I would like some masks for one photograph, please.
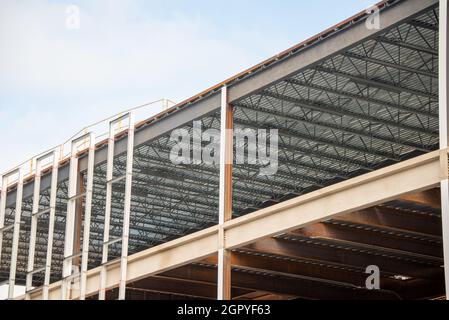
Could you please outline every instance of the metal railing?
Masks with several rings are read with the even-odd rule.
[[[109,121],[131,111],[134,115],[136,123],[144,120],[176,105],[176,103],[168,99],[163,98],[146,104],[130,108],[107,118],[103,119],[83,128],[62,143],[56,146],[36,155],[14,167],[0,175],[0,177],[4,176],[8,176],[7,187],[16,184],[19,179],[19,169],[21,169],[23,179],[26,179],[35,174],[36,170],[37,160],[43,156],[53,151],[58,151],[59,157],[59,162],[69,158],[71,153],[71,144],[73,140],[81,137],[91,132],[95,134],[95,144],[108,138],[109,130]],[[51,159],[44,160],[40,162],[40,170],[43,171],[53,165]],[[119,122],[115,129],[117,134],[128,129],[127,123],[123,124]],[[84,143],[86,148],[88,147],[88,138]],[[81,147],[82,149],[83,144],[82,142]],[[2,187],[0,184],[0,191]]]

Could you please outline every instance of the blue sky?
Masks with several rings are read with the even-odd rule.
[[[0,0],[0,173],[28,159],[32,156],[64,141],[81,128],[125,109],[164,97],[176,101],[181,101],[341,21],[373,4],[375,0],[320,0],[310,1],[288,0],[246,0],[210,1],[152,0],[140,1],[110,0],[82,1],[30,0],[26,1]],[[80,30],[70,30],[66,28],[68,5],[77,5],[80,11]]]

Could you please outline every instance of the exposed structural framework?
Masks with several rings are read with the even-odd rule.
[[[379,28],[368,27],[369,14],[364,12],[218,85],[147,120],[135,123],[131,112],[110,120],[107,139],[96,138],[96,132],[88,132],[74,138],[67,158],[57,149],[35,159],[32,174],[26,175],[22,166],[2,176],[0,211],[0,280],[9,286],[9,297],[13,299],[16,285],[26,285],[26,294],[17,299],[416,299],[435,299],[444,297],[449,287],[449,120],[447,87],[448,69],[448,0],[390,0],[378,3]],[[260,165],[236,163],[234,151],[236,144],[231,133],[236,129],[275,129],[278,133],[277,172],[270,176],[259,175]],[[220,131],[220,162],[216,164],[196,163],[176,165],[169,159],[175,142],[170,137],[174,130],[183,129],[195,136],[197,128],[193,121],[200,121],[202,130],[215,129]],[[380,290],[369,290],[365,285],[369,265],[380,269]]]

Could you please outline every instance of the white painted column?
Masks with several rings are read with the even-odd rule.
[[[228,91],[225,85],[221,92],[221,125],[220,148],[220,169],[219,192],[219,223],[220,229],[217,272],[218,273],[217,284],[217,300],[231,300],[231,252],[225,249],[225,242],[223,224],[232,219],[232,176],[233,154],[233,115],[232,108],[228,103]]]
[[[130,226],[131,204],[132,188],[132,184],[134,144],[134,119],[133,114],[129,114],[129,123],[127,147],[127,157],[125,185],[124,215],[123,220],[121,260],[120,263],[120,272],[119,293],[118,300],[125,300],[126,290],[127,275],[128,255],[129,233]]]
[[[66,226],[65,235],[64,251],[63,272],[61,284],[61,299],[66,300],[71,289],[71,283],[73,279],[78,278],[79,274],[72,274],[73,270],[73,260],[78,257],[83,255],[79,252],[74,254],[75,218],[76,212],[76,201],[88,194],[87,190],[85,194],[77,194],[78,178],[78,154],[79,149],[87,144],[89,147],[89,157],[88,162],[93,161],[93,155],[91,158],[91,147],[95,142],[94,133],[88,133],[72,141],[69,174],[68,199],[67,206]],[[86,208],[89,206],[86,202]]]
[[[20,232],[22,205],[23,183],[23,178],[22,171],[21,167],[18,171],[18,177],[16,193],[16,204],[14,224],[11,257],[10,271],[9,280],[8,299],[14,299],[15,280],[17,264],[18,252]]]
[[[6,200],[7,196],[8,180],[8,176],[6,175],[2,175],[0,179],[2,183],[1,187],[0,200],[0,264],[1,262],[2,251],[3,233],[4,223],[6,211]]]
[[[85,206],[84,217],[83,240],[81,260],[80,291],[80,300],[85,300],[86,292],[87,275],[88,265],[89,248],[90,236],[91,216],[92,206],[93,192],[93,188],[95,156],[95,138],[93,134],[90,135],[88,158],[87,174]]]
[[[52,157],[53,161],[56,156],[55,150],[36,159],[36,163],[34,183],[33,202],[32,209],[31,222],[30,239],[29,244],[28,263],[27,267],[26,284],[25,294],[27,300],[30,299],[30,291],[32,290],[33,278],[34,275],[39,272],[45,271],[45,267],[40,269],[36,269],[34,264],[35,260],[35,251],[37,236],[37,227],[38,219],[43,215],[48,213],[49,214],[51,210],[50,208],[43,211],[39,211],[39,207],[40,195],[41,184],[42,162]],[[51,203],[49,205],[51,208]]]
[[[57,148],[54,153],[52,172],[51,178],[50,197],[50,209],[48,231],[48,239],[46,256],[45,269],[44,281],[43,290],[42,294],[43,300],[48,300],[49,294],[49,288],[51,277],[51,269],[53,249],[54,231],[55,220],[56,212],[57,184],[58,180],[59,160],[60,154]]]
[[[108,261],[109,250],[109,246],[115,243],[122,242],[122,246],[120,258],[120,269],[119,290],[118,299],[124,301],[126,294],[129,236],[131,207],[132,185],[132,179],[134,152],[134,117],[133,113],[128,113],[120,117],[111,121],[109,125],[108,152],[107,156],[106,193],[105,215],[102,260],[102,264],[100,274],[100,279],[99,292],[98,296],[99,300],[106,300],[106,294],[107,272],[108,265],[117,261]],[[125,188],[122,235],[120,238],[110,239],[110,228],[112,197],[113,185],[125,179]],[[127,155],[126,171],[124,175],[120,177],[113,177],[114,156],[115,136],[117,132],[114,126],[118,123],[122,123],[126,118],[128,121]]]
[[[29,291],[31,290],[32,286],[33,275],[34,267],[34,260],[36,240],[37,227],[39,206],[40,194],[41,170],[41,160],[39,157],[36,161],[36,165],[34,182],[33,203],[32,208],[31,223],[30,236],[28,258],[27,272],[26,279],[26,290],[25,288],[26,296],[26,300],[30,299]]]
[[[111,122],[109,126],[108,150],[107,157],[106,187],[105,211],[104,226],[104,230],[102,252],[102,263],[100,275],[100,279],[99,294],[98,296],[99,300],[106,300],[106,286],[107,266],[109,251],[110,229],[111,207],[112,199],[113,175],[114,153],[115,139],[114,122]]]
[[[11,299],[14,295],[15,278],[18,250],[19,237],[20,233],[20,226],[22,203],[23,182],[22,169],[20,168],[11,171],[1,176],[2,187],[1,191],[0,208],[0,262],[1,264],[2,245],[4,232],[11,230],[13,230],[13,239],[11,256],[10,267],[10,272],[9,279],[4,283],[9,285],[8,292],[8,298]],[[5,226],[6,207],[7,191],[12,176],[17,176],[16,199],[15,216],[13,224]]]
[[[440,0],[439,38],[439,111],[440,133],[440,149],[445,149],[449,147],[449,118],[448,83],[448,0]],[[447,153],[442,158],[442,166],[445,172],[444,173],[445,180],[441,181],[441,193],[443,236],[444,261],[445,271],[446,296],[449,301],[449,191],[448,168]]]

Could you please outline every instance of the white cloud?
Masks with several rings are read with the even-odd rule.
[[[144,18],[137,14],[140,8],[130,2],[122,1],[90,2],[80,7],[81,19],[81,29],[73,31],[65,28],[66,6],[56,2],[36,2],[2,1],[0,15],[0,92],[0,119],[9,119],[0,123],[0,129],[4,138],[0,141],[0,150],[4,150],[0,163],[1,172],[54,145],[63,141],[80,128],[120,111],[125,108],[164,97],[180,101],[234,74],[259,60],[257,51],[244,50],[217,36],[214,25],[198,15],[190,16],[175,12],[164,18]],[[6,108],[10,114],[3,117]],[[246,37],[243,30],[241,36]]]
[[[0,69],[4,75],[2,79],[3,85],[28,90],[50,93],[56,88],[63,91],[97,94],[103,90],[136,88],[166,88],[178,84],[214,68],[216,74],[231,74],[243,65],[248,65],[253,60],[250,54],[224,41],[216,39],[208,32],[214,28],[199,17],[187,17],[178,13],[165,20],[156,19],[127,21],[130,8],[123,5],[105,7],[101,5],[84,9],[80,6],[81,18],[81,29],[77,31],[65,29],[65,5],[32,6],[12,3],[2,10],[1,18],[5,27],[0,28],[0,42],[3,48],[0,54]]]

